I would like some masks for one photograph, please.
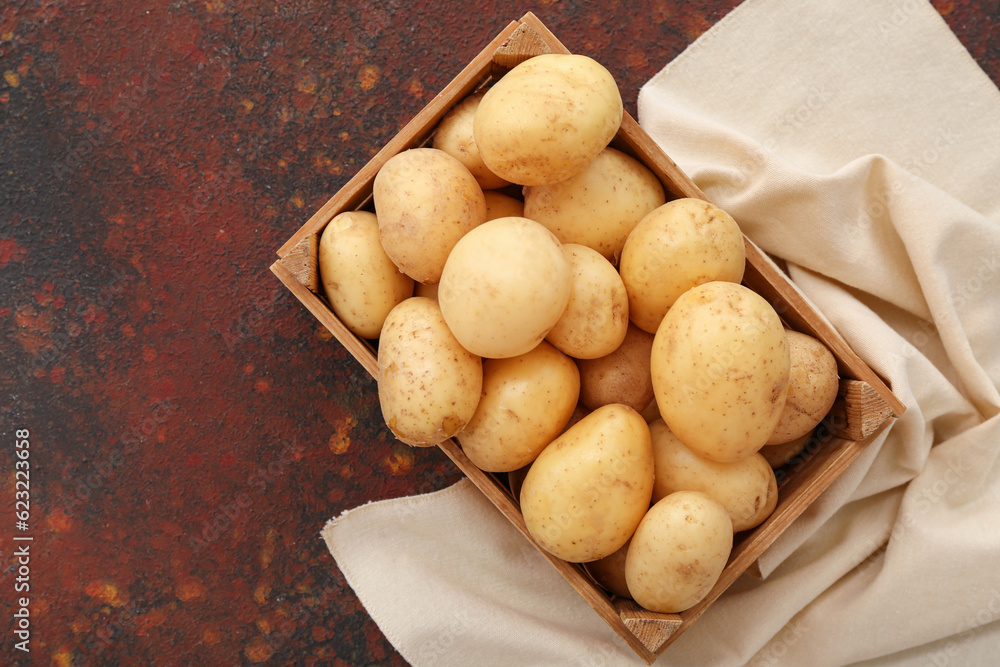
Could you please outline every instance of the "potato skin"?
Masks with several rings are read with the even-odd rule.
[[[510,472],[530,464],[545,447],[560,434],[573,415],[579,396],[579,373],[574,361],[544,340],[534,349],[522,355],[504,359],[488,359],[483,362],[483,390],[476,412],[458,436],[464,452],[478,468],[491,472]]]
[[[630,316],[635,325],[654,334],[664,315],[680,295],[696,285],[711,281],[741,282],[745,268],[745,244],[741,230],[729,214],[705,201],[687,198],[671,201],[653,210],[635,225],[624,244],[619,269],[629,294]]]
[[[417,148],[403,151],[388,159],[373,181],[373,198],[380,229],[380,238],[386,253],[401,271],[420,283],[435,283],[439,281],[444,264],[451,250],[461,237],[485,221],[486,205],[482,190],[466,167],[449,154],[435,148]]]
[[[600,253],[586,246],[566,242],[564,248],[573,270],[573,285],[569,301],[562,315],[546,336],[547,340],[567,355],[579,359],[594,359],[611,353],[619,347],[624,340],[628,325],[628,298],[625,288],[617,271]]]
[[[415,296],[402,302],[391,311],[386,319],[379,344],[377,384],[380,403],[385,423],[398,439],[413,446],[422,447],[433,446],[458,433],[473,416],[481,393],[483,376],[481,359],[462,348],[447,327],[436,300]]]
[[[588,562],[609,556],[626,543],[648,507],[653,485],[653,460],[648,427],[639,413],[625,406],[613,404],[595,410],[562,434],[541,452],[527,473],[520,491],[521,510],[529,533],[541,547],[553,555],[571,562]]]
[[[512,196],[493,190],[487,190],[483,193],[485,198],[487,210],[486,217],[487,221],[503,217],[524,217],[524,205],[522,201]]]
[[[542,341],[564,312],[572,290],[572,269],[563,247],[552,233],[535,221],[517,217],[505,217],[486,222],[463,237],[455,246],[446,262],[439,287],[438,298],[446,322],[462,346],[477,355],[487,358],[505,358],[527,353]]]
[[[385,253],[380,241],[378,224],[375,214],[365,211],[348,211],[335,216],[327,225],[321,235],[318,253],[318,265],[323,288],[334,312],[352,333],[366,339],[378,339],[384,320],[394,306],[413,295],[414,281],[400,271]]]
[[[819,340],[801,332],[785,330],[789,346],[790,366],[789,388],[784,408],[777,424],[766,444],[775,445],[798,439],[811,432],[824,418],[833,406],[839,392],[839,379],[836,359],[830,350]]]
[[[484,161],[492,172],[509,181],[522,185],[536,185],[563,181],[579,171],[607,146],[620,127],[624,108],[616,82],[608,70],[591,58],[575,54],[544,54],[530,58],[513,68],[486,92],[474,117],[474,137]]]
[[[581,391],[580,402],[590,410],[612,403],[622,403],[642,413],[647,409],[654,396],[650,365],[654,336],[629,323],[622,344],[608,355],[593,359],[579,359],[577,363],[581,374]]]
[[[709,495],[725,507],[732,521],[734,533],[757,527],[773,512],[777,503],[777,483],[774,472],[764,457],[758,453],[737,461],[724,463],[703,458],[694,453],[673,435],[662,419],[650,423],[655,469],[653,503],[677,491],[700,491]]]
[[[648,610],[664,613],[679,613],[692,607],[707,596],[722,573],[732,549],[733,533],[731,522],[725,508],[707,494],[694,491],[681,491],[666,497],[654,504],[643,518],[633,535],[626,558],[626,582],[634,601]]]
[[[625,564],[630,541],[611,555],[598,560],[585,563],[584,567],[593,579],[606,590],[622,598],[631,598],[631,594],[628,589],[625,574]]]
[[[473,134],[473,124],[476,111],[485,93],[475,93],[464,98],[443,117],[436,130],[433,141],[433,147],[444,151],[456,158],[470,171],[483,190],[492,190],[508,186],[509,182],[490,171],[483,160]]]
[[[652,171],[636,159],[608,146],[580,171],[569,178],[557,183],[525,187],[523,191],[525,216],[538,221],[551,230],[562,242],[579,244],[592,248],[601,254],[612,264],[617,265],[627,238],[637,223],[649,213],[666,202],[664,188]]]
[[[771,435],[783,409],[788,387],[790,363],[785,331],[775,310],[760,296],[744,286],[729,282],[715,281],[695,287],[682,295],[668,311],[656,333],[651,354],[651,377],[661,417],[675,435],[691,449],[703,457],[723,462],[740,460],[759,450]]]

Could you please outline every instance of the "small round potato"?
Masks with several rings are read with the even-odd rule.
[[[487,210],[486,217],[487,221],[503,217],[524,217],[524,205],[522,201],[511,196],[494,190],[488,190],[483,193],[485,198]]]
[[[650,360],[652,381],[660,414],[673,433],[691,449],[703,457],[722,462],[735,461],[749,456],[760,449],[771,435],[783,409],[787,392],[790,365],[787,339],[780,319],[770,304],[752,290],[736,283],[716,281],[697,286],[684,293],[667,312],[655,336]]]
[[[745,267],[745,244],[741,230],[728,213],[702,200],[686,198],[671,201],[655,209],[638,222],[624,243],[619,269],[629,294],[630,316],[635,325],[654,334],[664,315],[680,295],[696,285],[711,281],[741,282]]]
[[[563,247],[552,233],[537,222],[517,217],[506,217],[486,222],[463,237],[455,246],[448,258],[440,281],[438,297],[445,320],[459,342],[472,353],[489,358],[506,358],[526,353],[539,344],[562,315],[570,298],[573,282],[572,267]]]
[[[401,271],[420,283],[434,283],[439,281],[445,261],[457,241],[468,232],[485,221],[486,207],[482,190],[466,167],[451,155],[435,148],[416,148],[401,152],[388,159],[373,180],[373,198],[380,229],[380,238],[386,253]]]
[[[582,55],[544,54],[530,58],[513,68],[488,90],[479,105],[474,120],[474,137],[484,161],[492,172],[509,181],[522,185],[537,185],[562,181],[577,173],[605,148],[618,131],[623,115],[623,104],[616,82],[608,70],[591,58]]]
[[[762,455],[755,454],[735,462],[722,463],[700,457],[688,448],[673,434],[661,419],[649,424],[653,447],[655,468],[653,503],[677,491],[701,491],[711,496],[727,509],[735,533],[758,526],[772,513],[777,503],[777,483],[774,471]]]
[[[628,235],[640,220],[649,213],[666,202],[664,188],[652,171],[639,161],[620,151],[607,147],[579,172],[566,180],[551,184],[524,187],[524,215],[545,225],[564,243],[575,243],[593,248],[616,266]]]
[[[398,439],[413,446],[423,447],[436,445],[459,432],[474,415],[481,394],[483,375],[481,359],[462,348],[447,327],[436,301],[425,297],[412,297],[397,305],[387,316],[380,339],[377,358],[378,368],[377,380],[378,394],[385,423]]]
[[[785,330],[789,346],[790,366],[789,388],[783,411],[777,425],[766,444],[775,445],[797,439],[811,432],[827,415],[835,402],[839,389],[839,379],[836,360],[831,351],[819,340],[809,335],[791,330]]]
[[[508,186],[509,182],[490,171],[483,161],[473,135],[473,124],[476,111],[485,93],[476,93],[466,97],[456,105],[443,117],[436,130],[433,141],[433,147],[444,151],[456,158],[467,167],[483,190],[492,190]]]
[[[547,335],[547,340],[567,355],[579,359],[593,359],[610,354],[620,346],[626,335],[628,324],[628,296],[618,273],[609,261],[596,251],[586,246],[568,243],[563,246],[571,263],[573,272],[573,287],[567,306],[560,318]]]
[[[722,505],[706,494],[694,491],[681,491],[661,499],[650,508],[635,531],[626,558],[626,580],[628,589],[637,603],[650,611],[665,613],[680,613],[694,606],[709,594],[724,569],[732,549],[734,535],[728,513]]]
[[[530,464],[545,447],[560,434],[573,415],[578,402],[580,380],[574,361],[544,340],[534,349],[522,355],[504,359],[486,359],[483,364],[483,390],[475,414],[458,436],[464,452],[477,467],[488,472],[509,472]]]
[[[645,411],[654,399],[654,393],[651,376],[650,359],[654,336],[629,323],[622,344],[610,354],[594,359],[579,359],[577,363],[581,374],[581,404],[592,410],[611,403],[622,403],[638,411]]]
[[[366,339],[377,339],[389,310],[414,294],[414,281],[399,270],[383,250],[379,236],[379,227],[375,214],[364,211],[348,211],[335,216],[322,231],[318,252],[318,266],[324,291],[335,314],[352,333]]]
[[[563,560],[580,563],[601,559],[614,553],[626,543],[648,508],[653,484],[653,460],[648,427],[639,413],[623,405],[608,405],[593,411],[543,449],[531,466],[521,488],[520,503],[526,527],[533,538],[543,549]]]

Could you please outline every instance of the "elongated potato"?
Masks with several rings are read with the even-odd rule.
[[[474,120],[474,136],[484,162],[492,172],[509,181],[523,185],[535,185],[562,181],[578,172],[605,148],[618,131],[623,115],[623,104],[616,82],[608,70],[592,59],[583,55],[544,54],[530,58],[513,68],[488,90],[479,105]]]
[[[551,554],[571,562],[588,562],[609,556],[626,543],[648,508],[653,484],[653,460],[648,427],[639,413],[623,405],[608,405],[590,413],[546,447],[531,466],[522,484],[520,495],[521,507],[527,529],[537,543]]]
[[[468,169],[455,158],[441,150],[430,148],[416,148],[401,152],[387,160],[373,181],[373,199],[380,227],[380,238],[386,253],[401,271],[420,283],[435,283],[439,281],[444,264],[453,247],[462,236],[485,221],[486,205],[482,190]]]
[[[388,427],[398,439],[413,446],[423,447],[436,445],[459,432],[474,415],[481,393],[483,376],[481,359],[461,347],[446,325],[436,301],[425,297],[411,297],[394,308],[386,318],[379,344],[377,386],[383,417]]]
[[[770,304],[750,289],[736,283],[716,281],[697,286],[682,295],[668,311],[656,333],[650,358],[652,382],[661,417],[682,442],[701,456],[718,461],[735,461],[751,455],[763,446],[774,430],[783,409],[788,387],[790,364],[787,341],[781,321]]]
[[[613,353],[624,340],[629,322],[628,315],[628,296],[618,273],[609,261],[592,248],[577,244],[568,243],[563,245],[573,270],[573,285],[569,302],[559,319],[546,336],[547,340],[567,355],[579,359],[593,359]]]
[[[691,451],[673,434],[662,420],[656,420],[649,425],[653,445],[655,469],[653,503],[677,491],[701,491],[711,496],[726,508],[732,522],[734,533],[758,526],[772,513],[777,503],[777,483],[774,472],[766,459],[759,452],[738,461],[723,463],[704,458]]]
[[[545,447],[560,434],[573,415],[579,396],[579,372],[573,360],[543,340],[536,348],[522,355],[504,359],[486,359],[483,364],[483,392],[474,416],[458,435],[464,452],[478,468],[491,472],[509,472],[530,464]]]
[[[639,221],[652,211],[666,202],[664,188],[652,171],[637,160],[618,150],[607,147],[578,173],[558,183],[524,187],[524,215],[545,225],[564,243],[580,244],[596,250],[612,263],[617,264],[627,237]]]
[[[400,271],[385,253],[380,241],[378,224],[375,214],[364,211],[348,211],[335,216],[326,226],[321,236],[318,252],[318,265],[323,288],[334,312],[350,331],[363,338],[378,339],[385,318],[393,307],[413,294],[415,282]]]
[[[718,580],[732,551],[733,531],[729,515],[723,506],[706,494],[693,491],[681,491],[661,499],[650,508],[633,535],[626,558],[625,574],[628,589],[637,603],[648,610],[664,613],[677,613],[687,610],[705,598]]]
[[[696,285],[711,281],[741,282],[745,267],[745,244],[740,228],[728,213],[702,200],[686,198],[671,201],[653,210],[635,225],[624,244],[619,269],[629,294],[630,316],[635,325],[654,334],[663,316],[680,295]]]

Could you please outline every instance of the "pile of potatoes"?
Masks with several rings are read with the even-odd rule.
[[[642,162],[610,146],[624,112],[617,84],[605,68],[586,56],[553,54],[529,58],[486,90],[469,95],[441,120],[430,146],[403,151],[386,161],[373,182],[374,211],[342,212],[325,227],[318,252],[322,284],[334,312],[353,333],[378,344],[378,393],[386,424],[400,441],[422,448],[455,436],[470,460],[486,472],[508,473],[528,530],[540,547],[569,562],[582,563],[601,586],[654,612],[682,612],[706,597],[727,563],[736,533],[760,525],[776,507],[777,489],[772,465],[793,456],[828,412],[838,391],[835,357],[815,338],[788,330],[768,302],[741,284],[745,265],[743,234],[731,215],[703,200],[669,199],[661,182]]]

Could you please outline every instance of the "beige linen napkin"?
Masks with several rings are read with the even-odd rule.
[[[854,464],[760,560],[764,581],[742,578],[657,661],[664,665],[839,665],[862,661],[896,665],[996,664],[1000,648],[1000,350],[1000,95],[925,0],[895,2],[748,0],[668,65],[640,91],[639,122],[717,204],[730,211],[752,239],[786,264],[792,278],[865,360],[886,379],[909,409],[890,431],[870,446]],[[435,494],[369,505],[332,520],[322,533],[347,579],[394,646],[414,665],[608,665],[643,664],[467,481]]]

